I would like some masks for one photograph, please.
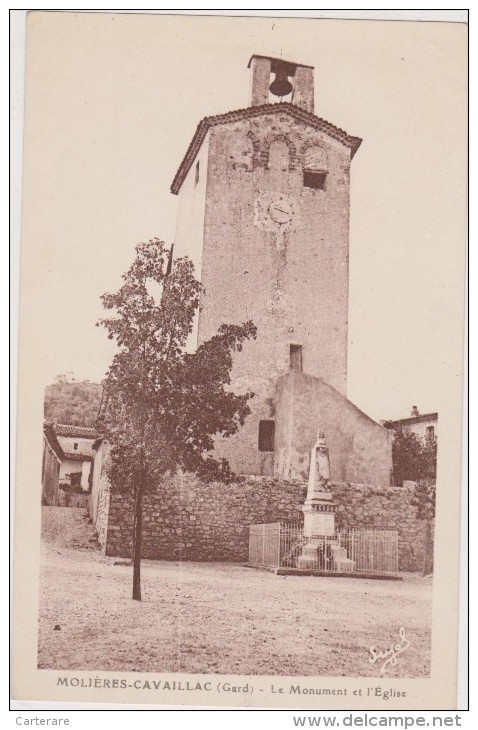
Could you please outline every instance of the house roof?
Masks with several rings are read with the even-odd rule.
[[[73,425],[61,424],[53,424],[53,428],[56,435],[59,436],[78,437],[94,439],[98,438],[98,434],[94,428],[90,427]]]
[[[183,182],[187,175],[210,128],[220,125],[256,117],[267,114],[282,114],[287,113],[297,120],[305,123],[329,135],[351,149],[351,158],[356,153],[362,141],[360,138],[351,136],[341,129],[290,102],[281,102],[274,104],[268,104],[241,109],[218,115],[206,117],[201,120],[175,176],[170,189],[173,194],[178,194]]]
[[[438,413],[433,413],[425,414],[392,421],[383,421],[383,427],[391,429],[402,426],[431,421],[438,421]]]
[[[93,438],[97,437],[96,431],[88,427],[82,427],[62,425],[58,425],[46,422],[44,424],[44,435],[50,447],[60,461],[66,460],[81,461],[94,461],[93,457],[79,452],[68,452],[64,451],[57,438],[57,434],[64,436],[82,436],[88,438]],[[92,436],[90,432],[94,432]]]
[[[93,456],[89,455],[82,454],[78,452],[63,452],[63,459],[66,460],[81,461],[79,462],[88,461],[93,461]]]

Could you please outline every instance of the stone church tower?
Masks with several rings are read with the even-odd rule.
[[[199,270],[204,289],[198,324],[198,344],[214,335],[222,323],[241,323],[251,318],[258,330],[257,340],[246,344],[235,357],[232,379],[235,392],[253,390],[252,412],[241,431],[230,439],[217,441],[216,456],[226,456],[235,471],[245,474],[264,474],[304,479],[307,474],[310,449],[319,425],[325,430],[330,450],[332,476],[335,480],[389,483],[391,462],[389,434],[347,401],[348,291],[350,164],[362,141],[314,115],[314,68],[256,54],[249,61],[252,76],[251,107],[205,118],[200,122],[170,189],[180,196],[175,253],[181,254],[200,251]]]

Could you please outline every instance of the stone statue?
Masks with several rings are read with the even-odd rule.
[[[311,450],[307,498],[312,499],[315,495],[319,496],[323,493],[328,491],[328,487],[330,483],[330,474],[329,451],[325,441],[325,435],[322,430],[318,430],[317,434],[316,441]]]
[[[301,567],[310,567],[313,563],[317,564],[317,551],[324,536],[335,535],[335,506],[332,493],[329,491],[330,479],[329,452],[323,431],[318,430],[315,443],[311,450],[311,455],[307,496],[302,509],[304,516],[304,536],[308,538],[301,555],[297,560]]]
[[[311,454],[307,497],[302,508],[304,515],[304,535],[306,539],[295,565],[302,570],[331,570],[341,573],[349,573],[355,571],[356,565],[354,561],[347,556],[347,550],[336,540],[335,525],[335,506],[332,493],[328,490],[330,486],[330,473],[329,452],[323,431],[319,430]],[[326,564],[326,560],[332,561]],[[324,542],[327,537],[328,543]]]

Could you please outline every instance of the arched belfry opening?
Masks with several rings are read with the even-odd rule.
[[[302,108],[310,113],[314,112],[314,67],[287,61],[283,59],[257,55],[253,55],[250,60],[248,66],[252,71],[251,107],[278,102],[289,102]]]

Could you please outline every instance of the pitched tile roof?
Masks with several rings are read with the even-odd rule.
[[[280,103],[260,105],[237,110],[218,115],[203,118],[197,127],[196,131],[171,185],[172,194],[178,194],[183,182],[189,171],[205,138],[208,131],[211,127],[268,114],[286,113],[316,129],[324,132],[351,149],[351,158],[356,153],[362,141],[360,138],[348,135],[345,131],[289,102],[280,102]]]
[[[57,434],[65,436],[81,436],[87,438],[95,438],[98,436],[93,428],[61,425],[45,422],[43,427],[45,439],[57,457],[61,461],[67,459],[77,461],[94,461],[93,457],[79,452],[65,452],[62,447],[57,438]]]
[[[53,424],[54,431],[57,436],[61,436],[78,437],[96,439],[99,435],[94,428],[90,427],[73,425],[61,424]]]

